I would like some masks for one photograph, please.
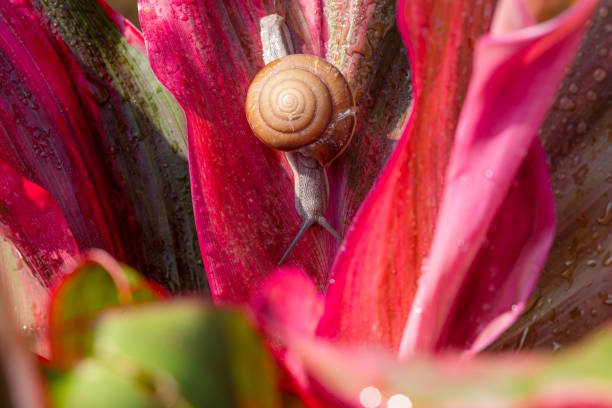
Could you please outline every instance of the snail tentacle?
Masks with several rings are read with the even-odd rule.
[[[279,261],[277,265],[278,267],[283,263],[286,258],[290,253],[297,243],[311,226],[315,223],[315,219],[311,218],[307,218],[309,219],[304,219],[302,223],[298,232],[289,246]]]
[[[324,216],[318,216],[315,223],[321,226],[334,236],[338,241],[342,241],[343,237],[335,230]]]

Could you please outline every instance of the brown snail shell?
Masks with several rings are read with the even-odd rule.
[[[323,59],[312,55],[292,54],[276,60],[265,66],[255,77],[248,90],[246,102],[247,119],[256,136],[264,143],[273,148],[284,151],[298,151],[305,156],[315,158],[321,166],[327,166],[346,149],[352,137],[355,125],[354,100],[347,81],[338,69]]]

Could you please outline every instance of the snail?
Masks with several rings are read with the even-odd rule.
[[[285,152],[294,176],[295,207],[302,220],[298,233],[279,262],[281,264],[299,240],[310,227],[317,224],[323,227],[338,239],[343,239],[325,217],[329,199],[329,186],[325,168],[345,151],[352,137],[355,128],[354,101],[347,81],[338,69],[324,59],[312,55],[292,54],[274,60],[266,65],[254,78],[247,93],[245,108],[249,125],[258,139],[268,146]]]

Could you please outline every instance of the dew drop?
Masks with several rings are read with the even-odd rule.
[[[599,298],[604,305],[608,306],[612,305],[612,293],[609,293],[599,292],[598,295]]]
[[[584,310],[581,309],[577,307],[574,307],[570,312],[570,317],[574,319],[578,318],[584,315]]]
[[[601,217],[597,219],[597,222],[601,225],[607,226],[608,225],[612,222],[612,202],[608,202]]]
[[[488,179],[492,179],[494,175],[494,171],[491,169],[486,169],[484,172],[484,177]]]
[[[612,252],[610,251],[608,251],[605,256],[605,258],[603,262],[602,261],[603,266],[608,267],[612,265]]]
[[[552,346],[554,352],[555,352],[561,349],[562,347],[562,345],[555,341],[553,341]]]
[[[588,90],[586,94],[586,99],[590,101],[595,101],[597,99],[597,95],[595,91],[592,90]]]
[[[417,314],[421,314],[423,313],[423,309],[420,307],[416,307],[415,309],[415,313]]]
[[[598,263],[596,260],[592,259],[588,260],[587,259],[586,265],[589,267],[595,267],[599,264]]]
[[[593,71],[593,76],[594,80],[598,82],[602,82],[606,77],[607,76],[607,72],[602,68],[598,68]]]
[[[566,96],[564,96],[559,99],[558,107],[561,109],[566,110],[574,110],[575,108],[575,104],[573,100]]]
[[[610,10],[608,7],[604,6],[603,6],[599,8],[598,13],[601,18],[605,18],[609,16],[610,12]]]
[[[604,57],[608,55],[608,49],[604,47],[603,47],[598,50],[598,52],[599,56]]]
[[[577,93],[579,89],[577,84],[575,83],[571,83],[568,88],[569,92],[575,94]]]

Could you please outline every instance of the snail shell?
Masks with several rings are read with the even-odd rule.
[[[355,125],[354,100],[347,81],[337,68],[323,59],[312,55],[292,54],[269,63],[256,75],[247,93],[246,106],[247,119],[256,136],[264,143],[273,148],[284,151],[298,151],[305,156],[315,158],[323,168],[328,165],[346,149],[352,137]]]

